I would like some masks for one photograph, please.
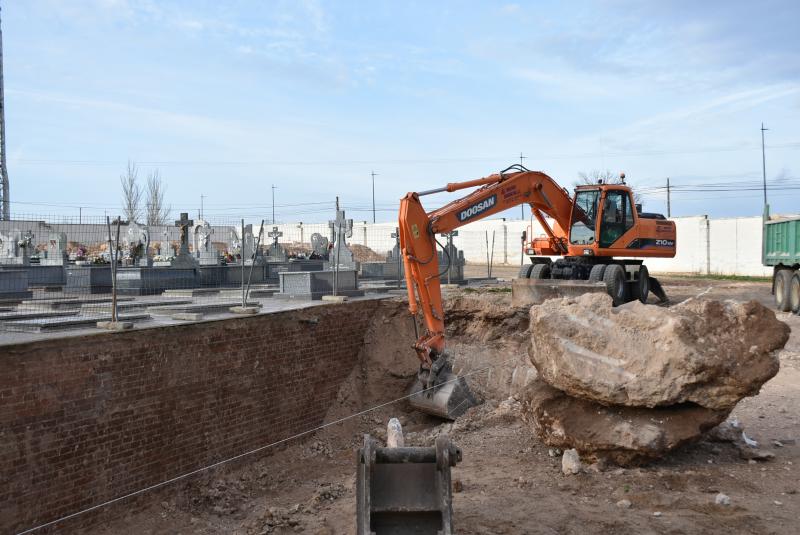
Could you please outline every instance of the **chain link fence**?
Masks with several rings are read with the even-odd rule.
[[[306,223],[276,224],[230,217],[189,218],[188,214],[177,214],[169,224],[148,226],[122,220],[116,216],[91,216],[71,217],[16,214],[12,220],[0,221],[0,332],[36,332],[93,326],[99,322],[146,322],[156,320],[174,321],[200,319],[205,315],[229,313],[233,307],[270,310],[279,303],[320,298],[323,294],[359,295],[390,292],[406,285],[395,224],[369,224],[346,219],[341,211],[331,223]],[[461,230],[449,236],[438,236],[443,283],[460,284],[493,276],[491,265],[508,263],[507,237],[496,230]],[[485,269],[465,269],[470,264],[485,265]]]

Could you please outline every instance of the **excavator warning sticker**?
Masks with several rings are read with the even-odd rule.
[[[478,216],[496,205],[497,195],[493,195],[485,199],[474,204],[458,213],[457,218],[458,216],[459,221],[463,222]]]

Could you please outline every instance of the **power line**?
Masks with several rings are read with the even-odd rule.
[[[270,165],[281,166],[352,165],[443,163],[475,162],[486,161],[504,161],[507,156],[478,156],[472,157],[391,159],[347,160],[188,160],[139,160],[136,164],[146,166],[188,166],[192,165],[207,166],[266,166]],[[613,156],[617,157],[630,156],[647,156],[681,154],[697,154],[727,152],[742,152],[760,149],[758,146],[733,145],[718,147],[673,149],[657,149],[637,151],[621,151],[609,153],[585,153],[544,155],[537,157],[537,161],[550,160],[593,158]],[[35,159],[19,158],[12,161],[21,164],[33,164],[88,165],[125,165],[122,161],[109,160],[47,159]],[[765,146],[772,149],[800,148],[800,141]]]

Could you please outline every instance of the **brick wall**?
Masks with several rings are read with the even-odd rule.
[[[366,329],[380,302],[364,301],[266,315],[119,333],[105,333],[0,347],[0,533],[17,532],[305,430],[320,424],[340,385],[356,363]]]

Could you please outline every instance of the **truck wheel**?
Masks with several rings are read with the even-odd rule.
[[[648,303],[647,302],[648,296],[650,288],[649,271],[645,265],[641,265],[638,274],[638,279],[639,301],[644,304]]]
[[[617,264],[609,264],[605,270],[603,280],[605,282],[608,294],[612,297],[613,305],[616,306],[623,304],[627,301],[625,274],[623,267]]]
[[[528,279],[530,276],[531,271],[534,266],[533,264],[526,264],[521,267],[518,274],[518,278],[521,279]]]
[[[593,266],[590,272],[588,280],[590,282],[602,282],[605,270],[607,266],[604,264],[598,264]]]
[[[796,270],[791,277],[790,288],[790,299],[789,299],[791,311],[796,314],[800,313],[800,275]]]
[[[790,296],[792,276],[792,271],[788,269],[782,269],[775,272],[774,277],[774,287],[775,301],[777,310],[784,312],[791,310],[791,300]]]
[[[551,278],[551,272],[549,264],[535,264],[532,268],[530,274],[530,279],[547,279]]]

